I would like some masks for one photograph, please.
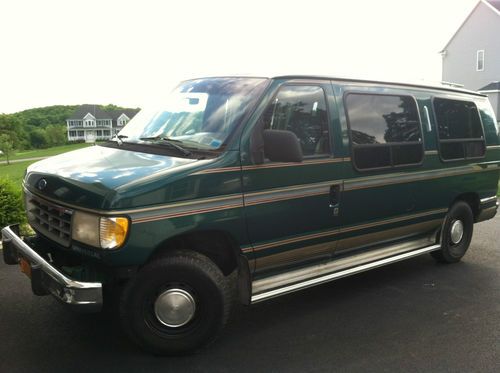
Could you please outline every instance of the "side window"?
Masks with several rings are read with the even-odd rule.
[[[276,97],[267,109],[264,115],[264,129],[283,130],[287,130],[293,132],[299,140],[302,150],[304,156],[308,156],[329,154],[330,148],[328,125],[328,120],[326,107],[325,94],[322,88],[317,86],[293,85],[281,87]]]
[[[472,102],[439,98],[434,98],[434,109],[436,116],[438,131],[440,153],[443,160],[461,160],[471,158],[483,157],[486,151],[483,131],[477,106]]]
[[[387,95],[355,93],[348,93],[345,97],[345,103],[353,152],[353,159],[355,167],[360,170],[394,167],[419,164],[423,158],[423,149],[421,129],[416,101],[410,96]]]

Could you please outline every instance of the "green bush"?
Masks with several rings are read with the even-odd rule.
[[[11,180],[5,177],[0,177],[0,228],[10,224],[19,223],[25,224],[26,220],[22,199],[22,195],[20,191]]]

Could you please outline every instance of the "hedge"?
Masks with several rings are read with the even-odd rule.
[[[9,178],[5,177],[0,177],[0,228],[1,228],[10,224],[19,223],[26,224],[26,219],[23,204],[21,192]]]

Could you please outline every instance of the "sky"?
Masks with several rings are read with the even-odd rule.
[[[441,57],[439,53],[475,5],[478,0],[323,0],[280,1],[196,0],[118,0],[0,0],[0,113],[10,113],[35,107],[89,103],[140,107],[167,94],[180,80],[204,76],[245,74],[263,76],[290,74],[307,74],[407,81],[422,80],[441,81]]]

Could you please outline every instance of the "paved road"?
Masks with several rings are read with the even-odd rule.
[[[10,160],[10,163],[16,163],[28,161],[34,161],[44,159],[49,157],[50,156],[46,156],[42,157],[33,157],[29,158],[19,159]],[[0,164],[6,164],[7,162],[6,160],[2,160],[1,159]]]
[[[438,265],[427,255],[247,308],[241,307],[219,340],[197,355],[178,358],[160,358],[147,355],[128,342],[111,318],[98,315],[81,315],[70,313],[50,297],[36,297],[31,295],[28,283],[16,267],[0,266],[0,372],[177,372],[243,372],[378,371],[455,372],[459,371],[498,372],[500,365],[500,217],[476,226],[475,236],[470,251],[461,263],[453,265]]]

